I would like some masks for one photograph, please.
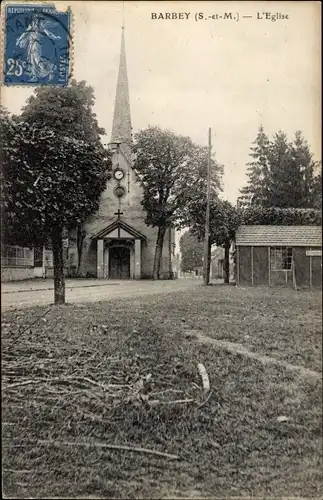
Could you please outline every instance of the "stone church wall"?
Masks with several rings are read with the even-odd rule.
[[[140,202],[143,194],[142,189],[136,178],[135,174],[122,154],[117,155],[115,152],[112,160],[114,169],[117,164],[125,171],[125,175],[121,182],[117,182],[114,178],[107,182],[107,186],[101,197],[99,209],[96,213],[89,217],[83,228],[85,235],[82,252],[82,256],[79,275],[86,277],[96,277],[97,271],[97,258],[96,241],[91,239],[94,235],[117,220],[117,212],[119,208],[122,213],[121,220],[141,233],[146,237],[146,241],[142,242],[141,253],[141,278],[151,278],[152,274],[158,228],[148,227],[145,223],[145,212]],[[70,274],[76,273],[78,257],[77,253],[76,234],[70,234],[69,262]],[[168,234],[166,233],[163,250],[160,275],[164,278],[168,278]],[[117,198],[114,193],[114,189],[118,184],[125,188],[126,194],[121,198]]]

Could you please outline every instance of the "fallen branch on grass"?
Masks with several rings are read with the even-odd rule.
[[[32,326],[46,315],[50,312],[51,309],[47,309],[42,315],[38,317],[31,323],[20,332],[19,332],[18,336],[9,343],[9,346],[11,346],[16,343],[19,338]]]
[[[202,381],[204,392],[208,392],[210,389],[210,384],[208,375],[204,365],[200,363],[198,365],[198,369],[202,379]]]
[[[33,380],[29,380],[8,385],[3,388],[7,389],[32,384],[37,384],[43,382],[48,383],[52,383],[71,384],[77,382],[86,382],[97,387],[99,387],[104,390],[107,390],[113,388],[117,389],[120,388],[131,388],[131,386],[126,384],[104,384],[95,381],[87,377],[74,377],[70,376],[65,378],[59,377],[54,377],[50,378],[38,377]]]
[[[199,405],[198,404],[198,409],[202,408],[209,400],[213,393],[213,391],[210,391],[206,399]]]
[[[181,393],[185,392],[183,390],[179,390],[170,388],[171,389],[161,390],[163,391],[151,392],[150,395],[151,396],[155,395],[154,396],[167,393],[168,392],[174,392]]]
[[[4,468],[2,469],[4,472],[8,472],[22,474],[30,474],[34,472],[33,470],[27,470],[23,469],[19,470],[15,469]]]
[[[152,400],[148,402],[150,406],[151,405],[152,406],[160,404],[168,404],[166,405],[173,404],[181,404],[190,403],[194,402],[194,399],[187,399],[183,400],[165,401],[156,400]]]
[[[104,384],[91,379],[87,377],[73,377],[76,379],[80,381],[85,381],[91,384],[99,387],[105,390],[113,388],[122,388],[127,387],[125,388],[130,388],[131,386],[127,384]]]
[[[72,442],[68,441],[46,440],[38,440],[37,443],[44,445],[62,446],[83,447],[90,447],[106,449],[118,450],[134,452],[154,455],[163,457],[172,460],[177,460],[181,458],[177,455],[170,454],[156,450],[137,447],[133,447],[121,445],[115,445],[95,442],[93,443]]]
[[[41,382],[41,380],[28,380],[26,381],[14,383],[6,386],[3,386],[4,389],[10,389],[16,387],[32,384],[36,384]]]

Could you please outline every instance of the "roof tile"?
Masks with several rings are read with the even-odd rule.
[[[257,225],[241,225],[236,234],[236,246],[295,246],[318,247],[322,247],[322,228],[319,226],[279,226]]]

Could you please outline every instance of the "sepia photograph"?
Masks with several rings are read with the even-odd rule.
[[[1,299],[2,497],[18,499],[316,499],[322,499],[322,184],[321,3],[317,1],[232,1],[2,0],[0,10]]]

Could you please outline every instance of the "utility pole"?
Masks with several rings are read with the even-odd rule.
[[[172,229],[173,228],[169,227],[168,234],[168,252],[169,256],[168,263],[168,272],[169,276],[168,279],[173,279],[174,275],[173,277],[172,257],[173,250],[172,233]]]
[[[203,275],[204,285],[209,285],[209,264],[210,266],[209,257],[209,251],[210,229],[210,207],[211,177],[211,128],[209,128],[208,145],[208,162],[207,185],[207,199],[206,210],[205,227],[204,250]]]

